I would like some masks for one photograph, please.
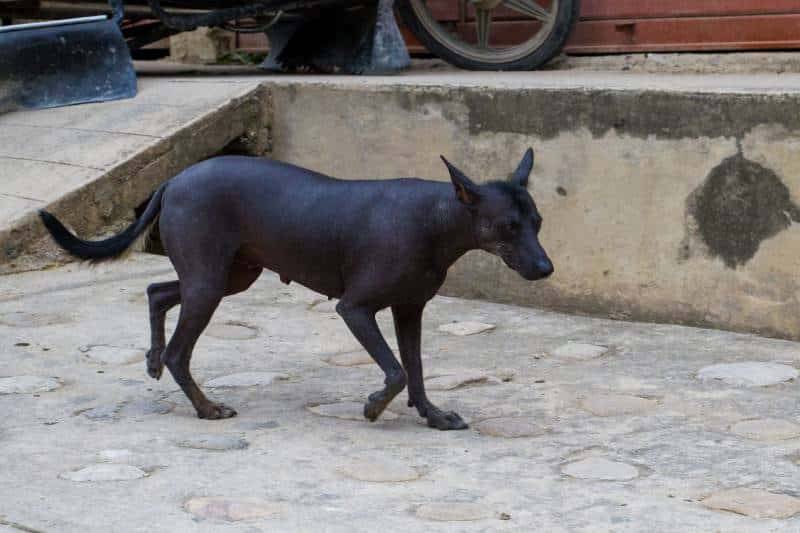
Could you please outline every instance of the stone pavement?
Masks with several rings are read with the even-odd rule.
[[[145,375],[143,355],[149,341],[144,286],[174,276],[163,257],[137,255],[126,261],[91,269],[77,265],[0,277],[0,409],[0,531],[97,532],[120,531],[593,531],[800,531],[798,387],[799,344],[719,331],[593,319],[439,296],[429,305],[424,324],[423,344],[430,397],[443,408],[456,410],[472,425],[468,431],[442,432],[426,428],[400,395],[376,424],[360,415],[364,397],[379,387],[382,378],[325,299],[294,284],[288,287],[266,272],[251,290],[225,301],[196,348],[193,370],[211,396],[237,408],[239,417],[222,421],[200,421],[170,377],[155,382]],[[380,313],[380,323],[393,345],[389,313]]]

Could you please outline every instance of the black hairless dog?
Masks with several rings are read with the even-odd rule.
[[[42,211],[41,218],[57,243],[73,256],[94,262],[121,256],[158,217],[160,239],[180,279],[148,286],[152,345],[147,354],[147,370],[151,377],[160,378],[165,364],[203,419],[231,418],[237,413],[227,406],[209,401],[193,380],[189,367],[194,345],[223,297],[246,290],[265,268],[276,272],[284,283],[294,281],[331,298],[339,298],[336,309],[354,335],[385,373],[385,388],[370,395],[363,412],[373,422],[408,382],[409,401],[432,428],[461,429],[468,427],[457,413],[442,411],[431,403],[425,394],[420,356],[421,320],[424,306],[438,291],[450,266],[467,251],[479,248],[496,255],[528,281],[551,275],[554,267],[537,239],[542,220],[526,188],[534,154],[529,148],[510,180],[477,185],[443,158],[453,184],[410,178],[386,180],[339,180],[284,163],[258,158],[231,156],[216,157],[194,165],[159,187],[139,219],[120,234],[102,241],[82,241],[70,233],[52,214]],[[376,324],[376,311],[392,308],[402,365],[396,359]],[[170,342],[165,344],[164,320],[167,310],[181,304],[179,320]]]

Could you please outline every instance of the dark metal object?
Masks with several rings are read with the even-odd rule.
[[[130,0],[123,33],[130,49],[137,49],[163,37],[202,26],[228,27],[242,19],[256,19],[255,28],[264,27],[270,41],[270,54],[261,66],[266,70],[277,71],[311,69],[327,72],[370,74],[393,72],[409,66],[410,60],[406,47],[394,18],[391,0],[282,0],[217,2],[213,0]],[[96,2],[76,4],[61,2],[44,2],[41,9],[56,10],[60,13],[87,13],[87,7],[99,8]]]
[[[0,112],[23,108],[33,109],[128,98],[136,95],[136,79],[129,51],[118,25],[122,15],[122,0],[111,0],[114,16],[109,19],[106,15],[0,27]]]
[[[410,60],[404,41],[394,18],[392,6],[394,0],[377,0],[377,3],[350,10],[340,6],[324,9],[322,14],[275,24],[266,30],[271,46],[270,54],[261,66],[266,70],[271,71],[310,68],[321,71],[354,74],[376,74],[393,72],[408,67]],[[223,26],[230,20],[255,16],[278,11],[288,11],[333,3],[329,1],[303,1],[271,0],[198,14],[171,14],[164,10],[160,0],[147,0],[153,12],[165,26],[175,30],[186,31],[202,26]]]
[[[386,73],[406,68],[410,65],[410,57],[403,38],[395,19],[393,7],[394,0],[379,0],[375,20],[374,29],[371,36],[372,41],[368,48],[368,55],[362,56],[361,61],[362,72],[372,74]]]
[[[202,26],[221,26],[232,20],[260,15],[266,12],[280,10],[287,10],[296,8],[312,2],[304,2],[280,0],[275,0],[256,2],[246,5],[196,14],[171,14],[164,10],[160,0],[148,0],[148,4],[153,12],[163,24],[170,28],[181,31],[190,31]]]
[[[537,237],[543,221],[527,189],[534,154],[529,148],[509,180],[478,185],[445,160],[452,184],[411,178],[388,180],[339,180],[284,163],[253,157],[229,156],[212,158],[187,169],[157,189],[137,220],[120,234],[95,243],[74,237],[53,215],[41,210],[41,219],[57,244],[75,257],[96,262],[120,257],[158,219],[159,235],[180,279],[148,286],[152,346],[146,355],[148,375],[158,380],[166,367],[193,404],[200,418],[219,419],[237,415],[232,408],[209,400],[190,375],[192,350],[223,297],[245,291],[265,268],[277,273],[284,283],[296,282],[330,298],[340,299],[335,310],[385,374],[384,387],[368,396],[363,415],[373,422],[408,384],[408,406],[414,406],[430,427],[448,431],[468,427],[457,413],[441,410],[428,399],[425,389],[420,351],[422,310],[438,291],[451,265],[467,251],[481,249],[496,255],[528,281],[544,279],[553,273],[553,266]],[[391,307],[402,364],[398,361],[376,323],[376,312]],[[181,304],[180,316],[171,339],[167,344],[164,323],[167,311]]]
[[[395,72],[410,65],[410,58],[393,14],[392,0],[270,0],[254,2],[233,2],[145,0],[155,20],[143,20],[138,12],[125,25],[123,42],[115,23],[122,20],[122,0],[109,0],[114,15],[112,21],[97,18],[56,21],[37,29],[37,34],[24,34],[21,26],[4,36],[0,33],[0,50],[7,50],[0,62],[0,110],[21,107],[44,107],[133,96],[135,92],[135,81],[129,55],[122,42],[133,50],[169,35],[203,26],[227,26],[240,19],[254,18],[266,30],[271,42],[271,53],[262,66],[266,70],[277,71],[311,69],[326,72],[357,74],[374,74]]]
[[[0,0],[0,13],[5,16],[24,19],[55,19],[72,18],[102,14],[112,14],[107,0],[28,0],[18,4],[14,3],[9,4]],[[152,19],[153,15],[146,0],[125,0],[125,18],[135,20]],[[169,2],[170,12],[176,14],[196,14],[214,8],[211,0],[186,1],[191,7],[179,6],[173,6],[174,1]]]
[[[146,20],[123,26],[123,35],[130,50],[133,51],[138,50],[146,45],[180,32],[166,27],[157,20]]]
[[[377,4],[366,5],[351,9],[331,8],[301,22],[279,23],[267,31],[271,46],[270,54],[260,66],[266,70],[288,70],[311,69],[323,72],[347,74],[387,74],[406,68],[410,65],[410,57],[394,17],[392,6],[393,0],[378,0]]]
[[[285,59],[283,55],[286,48],[292,38],[301,27],[309,21],[306,20],[293,20],[295,21],[279,22],[272,26],[265,31],[269,41],[269,53],[259,67],[270,72],[279,72],[285,69],[283,63]]]

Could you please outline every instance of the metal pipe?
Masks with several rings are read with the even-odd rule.
[[[153,12],[164,25],[173,29],[181,31],[190,31],[202,26],[219,26],[230,20],[255,16],[282,8],[286,9],[287,4],[302,4],[299,2],[286,2],[286,0],[273,0],[266,2],[258,2],[251,5],[217,10],[195,15],[177,15],[166,12],[162,7],[160,0],[148,0],[148,4]]]
[[[26,23],[7,26],[0,26],[0,33],[5,33],[22,30],[46,28],[57,26],[71,25],[108,20],[109,17],[105,15],[98,15],[100,16],[83,17],[50,21]]]
[[[47,18],[68,17],[87,16],[95,14],[99,12],[111,12],[108,3],[104,2],[73,2],[53,0],[44,0],[37,11],[41,16]],[[154,18],[149,6],[145,5],[126,3],[125,8],[126,17],[139,18]],[[206,10],[186,8],[170,8],[171,13],[183,15],[204,13]],[[29,16],[33,13],[28,13]]]

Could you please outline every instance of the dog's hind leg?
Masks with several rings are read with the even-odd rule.
[[[162,356],[166,343],[164,326],[166,314],[173,307],[181,303],[180,288],[180,281],[155,283],[148,286],[147,291],[149,302],[151,334],[151,347],[148,351],[146,357],[148,375],[159,380],[163,372],[164,364]],[[249,288],[262,272],[262,268],[235,262],[229,274],[225,294],[227,296],[241,292]]]
[[[234,410],[221,404],[215,404],[206,397],[195,382],[190,372],[190,363],[192,352],[197,340],[207,325],[225,293],[225,277],[221,280],[207,279],[194,275],[187,279],[181,279],[181,309],[176,329],[163,354],[163,361],[175,380],[190,400],[200,418],[211,419],[228,418],[237,415]]]
[[[146,355],[147,372],[152,378],[160,379],[164,366],[162,359],[162,354],[166,346],[164,325],[166,314],[169,310],[180,303],[180,285],[178,281],[151,284],[147,289],[149,307],[151,334],[151,346]]]
[[[246,290],[254,283],[263,271],[262,267],[239,262],[235,260],[228,275],[225,296],[233,295]]]

